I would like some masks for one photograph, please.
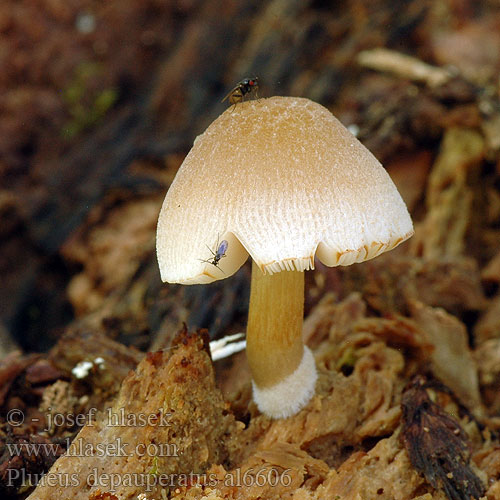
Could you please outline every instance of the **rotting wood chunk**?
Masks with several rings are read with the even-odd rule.
[[[72,443],[66,454],[58,459],[51,469],[41,480],[30,498],[34,500],[69,498],[78,500],[124,498],[164,498],[169,489],[191,478],[198,479],[214,463],[225,463],[230,455],[228,440],[242,426],[236,423],[216,386],[211,359],[208,352],[208,333],[203,330],[190,334],[184,327],[169,350],[148,354],[124,380],[113,406],[97,414],[96,419],[83,427]]]

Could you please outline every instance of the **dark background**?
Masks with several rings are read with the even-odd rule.
[[[416,258],[472,258],[475,273],[493,261],[500,245],[500,117],[499,94],[500,58],[500,4],[495,0],[319,1],[277,0],[267,2],[183,0],[2,0],[0,7],[0,333],[2,356],[17,347],[25,351],[46,351],[68,327],[80,325],[144,350],[165,346],[184,320],[192,327],[208,327],[213,337],[245,329],[249,271],[245,266],[235,277],[207,286],[180,287],[160,284],[155,254],[155,226],[161,203],[173,176],[195,138],[228,106],[220,100],[241,78],[259,76],[261,96],[288,95],[308,97],[328,107],[347,126],[354,125],[360,140],[386,165],[404,197],[417,224],[415,242],[401,250]],[[448,130],[471,132],[470,152],[476,136],[483,142],[462,164],[452,161],[448,177],[436,181],[456,186],[458,172],[465,172],[462,188],[439,201],[429,199],[429,177]],[[451,75],[446,83],[436,86],[396,71],[384,72],[359,65],[359,52],[379,47],[391,49],[444,69]],[[346,270],[321,270],[327,278],[320,284],[342,296],[348,287],[340,278]],[[478,319],[478,305],[467,305],[457,312],[471,329]],[[485,296],[497,298],[498,280],[483,278]],[[306,313],[319,297],[310,273]],[[444,219],[426,217],[436,203],[443,205]],[[424,239],[434,231],[434,244]]]

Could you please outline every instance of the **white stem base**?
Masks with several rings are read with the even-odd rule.
[[[265,388],[259,388],[253,381],[253,397],[260,411],[271,418],[286,418],[294,415],[300,411],[310,400],[314,394],[317,377],[317,373],[314,358],[309,348],[304,345],[304,352],[302,360],[297,369],[293,373],[277,384],[273,386]]]

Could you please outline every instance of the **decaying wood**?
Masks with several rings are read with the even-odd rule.
[[[163,489],[175,488],[182,479],[183,470],[202,476],[210,463],[223,463],[229,454],[227,441],[232,432],[237,430],[238,426],[215,386],[215,381],[207,348],[207,339],[201,334],[189,334],[184,330],[176,340],[171,351],[149,353],[133,372],[123,382],[118,397],[109,412],[102,412],[76,436],[66,456],[61,458],[41,481],[39,486],[30,498],[39,500],[69,495],[73,498],[85,500],[99,492],[115,494],[122,498],[135,498],[146,490],[159,498]],[[76,471],[76,480],[67,485],[50,486],[50,478],[69,478]],[[103,445],[115,450],[104,453],[98,449]]]
[[[130,463],[149,475],[212,473],[213,482],[191,480],[157,492],[159,498],[195,499],[362,498],[436,500],[475,497],[500,498],[500,394],[500,182],[499,13],[493,2],[361,2],[354,0],[339,3],[274,0],[261,5],[254,2],[126,0],[101,3],[50,0],[0,1],[0,31],[3,45],[0,84],[0,333],[3,358],[0,364],[0,494],[18,500],[28,493],[26,480],[7,484],[8,470],[32,472],[34,479],[49,471],[75,471],[76,457],[60,457],[77,434],[89,442],[113,444],[119,438],[137,442],[177,444],[187,452],[184,457],[134,457]],[[226,107],[219,101],[238,80],[258,75],[262,97],[288,94],[309,97],[327,106],[384,163],[409,207],[417,232],[412,240],[389,254],[350,268],[327,269],[320,262],[307,277],[304,338],[315,353],[320,373],[316,396],[306,408],[291,419],[273,422],[259,414],[251,399],[251,387],[244,355],[212,364],[201,338],[185,331],[177,347],[171,342],[182,324],[208,328],[213,338],[245,330],[250,268],[210,286],[185,287],[161,284],[155,256],[156,215],[171,181],[196,136]],[[135,416],[157,404],[175,404],[177,415],[168,429],[120,429],[104,425],[106,408],[127,408]],[[99,427],[48,424],[53,415],[86,415],[92,407],[100,412]],[[54,444],[54,455],[9,454],[7,444]],[[95,500],[122,498],[97,483],[76,495]],[[418,382],[403,390],[420,373],[447,385],[446,391],[427,392]],[[125,472],[126,460],[108,455],[96,461],[108,472]],[[261,471],[277,473],[281,481],[276,487],[257,483]],[[26,422],[19,426],[6,418],[10,409],[22,410]],[[46,485],[32,494],[53,498],[55,492]],[[149,498],[150,492],[136,487],[133,498]],[[251,486],[236,482],[245,474]]]

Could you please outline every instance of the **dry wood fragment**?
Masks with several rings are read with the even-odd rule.
[[[377,48],[360,52],[357,59],[360,65],[374,70],[391,73],[398,77],[424,83],[431,87],[436,87],[444,84],[450,80],[452,76],[448,70],[441,68],[432,66],[423,62],[416,58],[401,53],[396,51],[383,48]]]

